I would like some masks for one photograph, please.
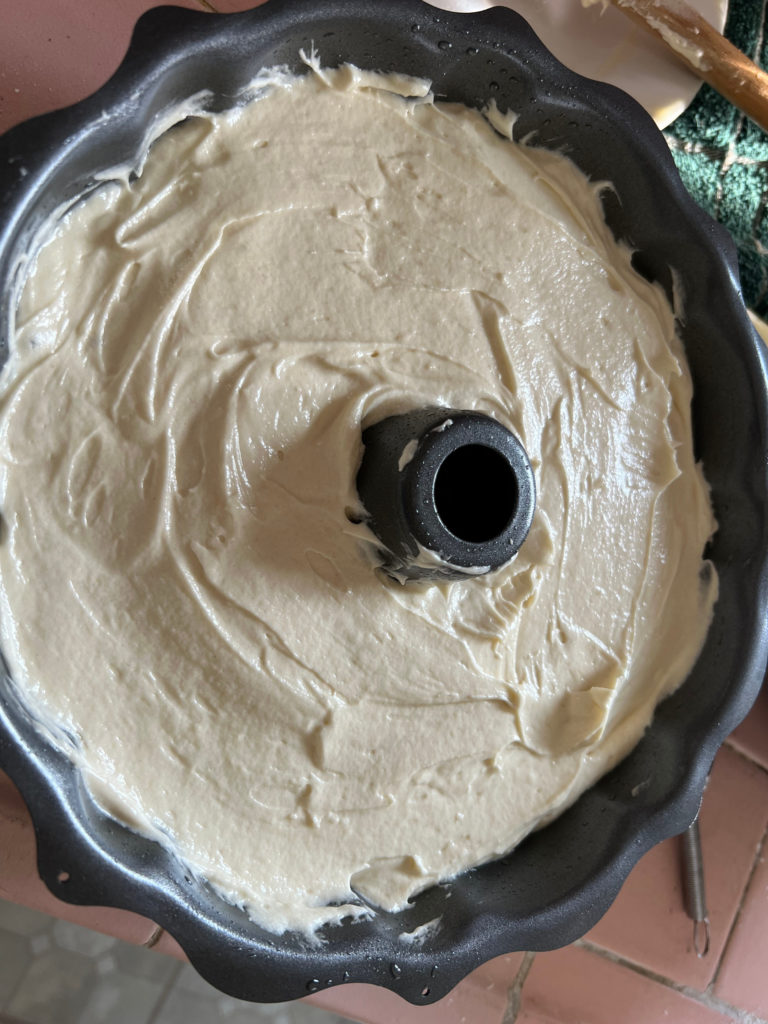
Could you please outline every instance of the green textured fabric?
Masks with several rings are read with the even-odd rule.
[[[665,130],[665,134],[683,181],[697,202],[728,228],[737,243],[742,284],[747,305],[764,318],[768,317],[768,218],[765,211],[768,201],[768,135],[705,83],[687,110]],[[765,29],[767,0],[731,0],[725,34],[741,51],[765,68],[768,51]]]

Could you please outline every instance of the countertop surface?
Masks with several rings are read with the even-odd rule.
[[[735,1020],[757,1024],[768,1018],[768,692],[765,687],[747,721],[733,734],[716,759],[700,816],[711,930],[709,955],[699,959],[693,948],[693,928],[684,910],[679,840],[669,840],[649,852],[635,868],[610,911],[582,941],[554,953],[512,953],[478,969],[440,1003],[414,1009],[392,993],[356,984],[326,991],[308,1001],[365,1024],[583,1024],[651,1024],[672,1019],[677,1024],[708,1024]],[[6,5],[0,37],[0,133],[25,118],[77,101],[101,85],[121,61],[137,16],[151,4],[146,0],[29,0],[24,4]],[[124,911],[72,907],[55,899],[36,877],[34,833],[26,808],[11,781],[0,772],[0,898],[138,945],[151,946],[159,955],[184,957],[175,942],[148,920]],[[5,954],[3,922],[0,918],[0,1019],[62,1023],[55,984],[41,1000],[41,981],[31,960]],[[120,1015],[114,1009],[88,1017],[88,1022],[125,1020],[136,1024],[164,1019],[151,1010]],[[216,993],[198,997],[199,1019],[191,1002],[184,1016],[185,1024],[211,1023]],[[231,11],[254,5],[231,0],[176,0],[179,5],[195,9]]]

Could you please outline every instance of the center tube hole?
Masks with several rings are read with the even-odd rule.
[[[471,444],[457,448],[447,456],[440,466],[435,477],[434,494],[435,509],[445,528],[458,539],[470,543],[484,543],[495,539],[502,534],[516,511],[518,492],[516,477],[505,457],[493,448],[478,444]]]

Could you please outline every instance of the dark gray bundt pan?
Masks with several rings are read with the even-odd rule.
[[[321,947],[293,934],[276,937],[257,928],[242,912],[225,903],[162,848],[107,818],[93,803],[75,769],[35,731],[7,676],[0,684],[0,764],[19,786],[35,821],[40,876],[64,901],[129,908],[162,925],[180,942],[195,967],[210,982],[237,997],[258,1001],[285,1000],[350,980],[389,987],[414,1003],[435,1002],[479,963],[509,951],[562,947],[586,932],[609,907],[631,867],[650,846],[683,830],[693,820],[716,749],[747,712],[759,690],[766,660],[766,358],[745,312],[737,277],[735,250],[729,236],[694,204],[681,184],[662,137],[647,114],[625,94],[567,71],[546,51],[520,16],[502,8],[471,16],[448,15],[415,0],[272,0],[251,12],[217,16],[168,7],[151,11],[139,20],[128,54],[118,72],[97,94],[68,109],[21,124],[0,139],[0,329],[3,357],[7,356],[14,274],[38,227],[62,202],[92,189],[98,172],[133,160],[149,123],[162,109],[205,88],[212,91],[211,107],[227,108],[261,67],[284,64],[303,72],[297,52],[315,45],[326,66],[350,61],[364,68],[399,71],[430,78],[437,96],[481,108],[491,100],[518,113],[514,135],[535,145],[564,151],[592,178],[613,183],[602,202],[613,232],[635,249],[637,269],[670,290],[673,270],[685,301],[680,326],[695,382],[694,419],[697,453],[705,465],[719,526],[709,553],[720,575],[720,596],[705,648],[685,684],[661,705],[643,741],[623,763],[581,797],[573,807],[506,857],[421,894],[405,912],[326,929]],[[442,926],[419,946],[402,944],[397,936],[439,916]]]

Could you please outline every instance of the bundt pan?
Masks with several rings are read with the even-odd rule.
[[[264,1002],[301,997],[322,987],[357,981],[386,986],[417,1005],[438,1000],[479,963],[509,951],[559,948],[584,934],[608,908],[631,868],[650,846],[685,829],[695,815],[716,749],[752,706],[766,667],[766,357],[746,315],[738,282],[734,247],[728,235],[695,205],[682,186],[662,137],[647,114],[625,94],[567,71],[544,49],[523,19],[504,8],[467,16],[445,14],[415,0],[272,0],[251,12],[218,16],[164,6],[142,16],[122,67],[97,94],[73,107],[23,123],[0,140],[0,321],[3,360],[7,355],[16,274],[39,226],[63,201],[87,192],[106,169],[133,161],[152,118],[180,99],[210,89],[212,109],[228,108],[262,67],[284,64],[303,73],[298,52],[315,46],[326,66],[349,61],[363,68],[403,72],[432,79],[436,96],[482,108],[491,100],[518,113],[515,137],[568,154],[592,179],[612,182],[602,201],[614,235],[632,245],[636,267],[671,293],[673,275],[683,300],[680,326],[695,383],[693,416],[697,454],[703,461],[719,526],[709,552],[720,576],[720,595],[704,650],[685,684],[659,707],[653,723],[634,752],[555,821],[532,835],[509,855],[423,893],[404,911],[325,929],[322,945],[310,945],[302,936],[268,934],[198,881],[163,848],[108,818],[94,803],[72,765],[36,731],[6,676],[0,684],[0,764],[19,786],[36,823],[39,875],[57,896],[73,903],[122,907],[146,916],[173,934],[203,978],[235,997]],[[440,916],[442,925],[419,945],[399,942],[397,937]]]

